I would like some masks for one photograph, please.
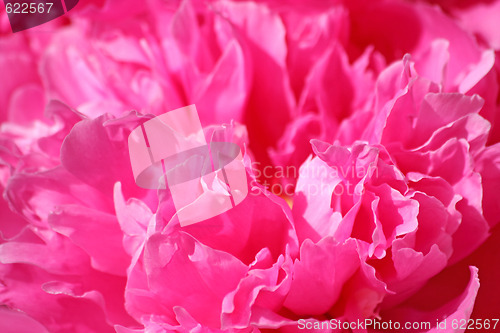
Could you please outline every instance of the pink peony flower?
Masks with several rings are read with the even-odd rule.
[[[442,1],[260,1],[198,0],[129,2],[81,0],[78,6],[62,18],[33,29],[11,35],[2,7],[0,14],[0,70],[4,78],[0,86],[0,284],[0,332],[257,332],[278,331],[363,332],[406,331],[422,332],[464,331],[451,325],[473,319],[494,320],[500,312],[498,278],[500,196],[496,193],[500,183],[499,39],[496,18],[500,2]],[[181,226],[170,189],[147,190],[135,185],[127,143],[130,132],[154,116],[190,104],[196,104],[207,142],[231,142],[241,148],[249,195],[236,207],[199,223]],[[401,324],[400,328],[383,326],[389,322]]]

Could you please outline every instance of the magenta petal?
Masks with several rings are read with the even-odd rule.
[[[62,331],[69,325],[74,330],[108,332],[112,332],[111,326],[106,320],[106,316],[102,294],[94,290],[87,293],[77,290],[81,284],[54,282],[58,277],[47,273],[40,269],[33,266],[21,264],[11,265],[0,264],[0,270],[3,282],[0,286],[0,303],[5,304],[14,309],[21,309],[27,314],[45,326],[50,332],[57,331]],[[42,287],[47,283],[55,287],[47,293]],[[60,289],[63,285],[66,289]]]
[[[55,212],[49,218],[49,223],[54,230],[68,237],[77,245],[87,252],[91,259],[92,267],[98,270],[118,275],[125,275],[125,271],[130,262],[130,258],[125,252],[122,243],[123,234],[115,217],[101,212],[83,208],[78,206],[67,206]]]
[[[213,328],[221,327],[220,318],[222,302],[225,295],[236,288],[239,281],[246,273],[248,268],[237,259],[229,254],[221,251],[214,250],[200,243],[190,236],[182,232],[177,232],[169,235],[156,234],[151,236],[146,244],[143,256],[134,269],[145,275],[147,285],[140,285],[139,280],[127,290],[127,299],[134,302],[129,308],[132,315],[139,317],[149,311],[154,311],[158,314],[170,318],[169,322],[174,324],[176,320],[173,310],[175,306],[182,306],[196,321]]]
[[[121,191],[121,184],[117,183],[115,186],[115,191],[114,196],[116,216],[124,235],[123,244],[125,249],[130,256],[133,256],[144,242],[146,238],[146,233],[149,221],[153,218],[153,214],[145,203],[135,198],[130,198],[126,202]]]
[[[13,238],[19,234],[27,225],[26,221],[24,220],[18,215],[11,211],[8,205],[8,201],[1,197],[0,202],[0,216],[3,216],[0,220],[0,243],[4,240]]]
[[[46,271],[58,274],[86,274],[89,270],[89,260],[86,254],[69,240],[56,233],[48,234],[46,243],[38,243],[15,241],[11,241],[0,245],[0,262],[3,264],[23,263],[35,265],[46,270]]]
[[[244,54],[241,46],[235,41],[229,43],[214,69],[201,84],[193,97],[193,101],[199,106],[200,112],[204,112],[212,117],[204,117],[205,123],[218,123],[227,122],[231,120],[238,121],[242,121],[245,102],[246,102],[250,84],[249,66],[244,60]]]
[[[500,197],[497,193],[497,190],[500,183],[500,143],[486,148],[479,153],[476,169],[481,175],[483,191],[482,203],[484,215],[490,226],[494,226],[500,222]]]
[[[112,137],[109,129],[105,127],[104,123],[111,118],[108,116],[103,116],[93,120],[86,119],[75,125],[65,140],[61,148],[61,161],[63,166],[76,177],[97,189],[108,195],[112,193],[115,181],[121,180],[129,187],[135,186],[129,160],[126,137],[116,139]]]
[[[345,283],[359,267],[359,258],[355,241],[351,240],[343,244],[336,243],[330,236],[315,244],[308,240],[301,245],[300,259],[295,261],[293,269],[293,278],[290,290],[284,303],[284,306],[298,314],[305,315],[317,315],[327,312],[336,302]]]
[[[112,211],[112,205],[111,201],[94,188],[85,185],[62,167],[58,167],[46,171],[29,174],[30,173],[19,173],[10,178],[9,182],[5,191],[6,197],[14,211],[25,217],[32,225],[48,227],[47,220],[50,214],[59,207],[65,205],[77,204],[105,211]]]
[[[259,266],[268,266],[268,262],[273,261],[268,250],[264,249],[258,255],[246,277],[243,278],[236,289],[226,295],[222,304],[222,328],[245,328],[250,324],[254,324],[260,327],[279,327],[275,321],[281,321],[285,319],[281,317],[275,312],[280,308],[290,288],[292,264],[291,259],[287,254],[286,260],[282,255],[270,268],[259,268]],[[257,310],[260,315],[255,315]]]
[[[27,315],[22,312],[17,311],[13,310],[4,309],[0,309],[0,330],[4,333],[47,333],[49,332],[43,325]]]
[[[424,292],[395,308],[382,311],[381,316],[385,322],[389,320],[404,322],[430,322],[432,329],[428,331],[435,333],[441,331],[435,328],[437,323],[446,320],[446,326],[449,331],[453,320],[457,321],[462,320],[466,321],[470,318],[479,288],[478,270],[474,267],[470,267],[470,277],[466,286],[462,286],[460,290],[461,292],[456,295],[452,296],[443,303],[433,304],[423,300],[422,297],[431,295],[429,293],[435,293],[435,287],[439,287],[439,284],[434,286],[424,287]],[[441,286],[443,295],[450,293],[445,289],[458,289],[457,283],[450,283],[454,286]],[[441,283],[445,283],[450,284],[449,279],[445,281],[441,280]],[[462,331],[458,330],[453,329],[453,331]],[[437,282],[437,279],[432,282]]]
[[[480,286],[478,275],[478,269],[475,267],[470,267],[471,275],[470,281],[467,287],[462,294],[458,299],[459,303],[454,312],[446,317],[447,324],[454,321],[465,320],[468,321],[472,313],[477,294]],[[429,332],[436,333],[441,331],[435,328]]]

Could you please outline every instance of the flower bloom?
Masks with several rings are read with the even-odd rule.
[[[499,55],[500,29],[494,29],[500,2],[396,1],[227,1],[148,1],[144,2],[84,1],[62,18],[20,33],[11,34],[2,8],[0,14],[0,71],[6,79],[0,84],[0,267],[0,331],[31,332],[231,332],[302,331],[307,323],[356,322],[428,322],[432,326],[413,330],[435,332],[437,323],[473,318],[492,319],[499,313],[498,258],[500,202]],[[197,105],[206,142],[228,142],[240,146],[242,169],[246,173],[248,196],[228,211],[192,225],[181,225],[170,189],[142,189],[134,182],[127,137],[150,118],[189,104]],[[202,184],[217,197],[224,195],[223,189]],[[378,332],[385,328],[359,327],[358,332]],[[292,173],[267,172],[290,167]],[[329,326],[322,331],[342,331]]]

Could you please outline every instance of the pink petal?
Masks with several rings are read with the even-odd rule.
[[[300,315],[316,315],[325,313],[334,305],[338,298],[345,282],[352,276],[359,266],[358,255],[356,249],[356,243],[352,240],[342,244],[335,243],[332,238],[325,238],[316,244],[308,240],[302,243],[300,255],[300,259],[294,263],[293,272],[293,279],[290,290],[284,303],[285,307]]]
[[[34,319],[30,317],[22,312],[5,309],[0,309],[0,330],[5,333],[48,333],[49,331],[41,324]]]
[[[119,275],[125,275],[125,271],[130,262],[130,258],[125,252],[122,243],[123,236],[118,223],[115,217],[101,212],[83,208],[79,206],[64,206],[49,216],[49,223],[52,229],[68,237],[77,245],[87,252],[91,259],[92,267],[98,270],[109,273]]]

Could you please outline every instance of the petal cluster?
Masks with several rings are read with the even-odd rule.
[[[500,57],[499,1],[316,1],[150,0],[144,1],[88,0],[58,20],[12,35],[3,7],[0,12],[0,192],[0,332],[258,332],[343,331],[339,323],[430,323],[411,329],[401,327],[400,332],[440,332],[439,325],[471,319],[493,319],[500,311],[499,300],[500,174]],[[249,195],[234,208],[198,223],[181,227],[170,189],[147,190],[135,185],[127,142],[131,132],[153,117],[189,104],[196,104],[207,142],[229,142],[240,146]],[[349,326],[353,332],[392,331],[375,325]],[[207,190],[225,196],[225,188],[200,183]]]

